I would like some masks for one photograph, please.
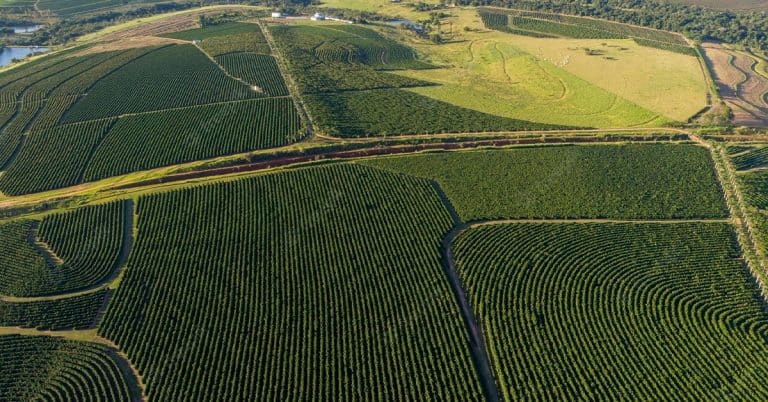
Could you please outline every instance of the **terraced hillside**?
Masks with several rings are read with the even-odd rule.
[[[564,127],[508,118],[459,107],[404,90],[408,88],[435,86],[427,79],[414,79],[391,73],[395,71],[429,71],[426,64],[418,60],[412,50],[382,37],[372,30],[342,25],[326,25],[322,26],[295,24],[273,26],[271,30],[276,42],[285,54],[292,74],[318,127],[324,134],[339,137],[361,137],[414,134],[492,131],[543,130]],[[408,119],[415,113],[423,114],[423,118],[418,120]]]

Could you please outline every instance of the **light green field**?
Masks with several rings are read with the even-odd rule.
[[[668,121],[658,114],[623,99],[546,61],[524,52],[503,37],[494,34],[495,38],[483,39],[428,47],[439,52],[452,67],[436,70],[407,71],[400,74],[441,84],[440,86],[413,88],[414,92],[459,106],[507,117],[545,123],[600,128],[660,125]]]
[[[321,6],[332,8],[356,10],[370,12],[375,12],[386,16],[408,18],[414,20],[428,18],[429,16],[427,12],[421,12],[413,10],[407,3],[393,3],[389,0],[323,0]],[[439,2],[436,0],[422,0],[423,3],[428,3],[433,4]]]
[[[676,53],[640,46],[630,40],[545,39],[519,36],[485,29],[475,8],[450,8],[445,11],[452,15],[441,28],[448,43],[436,45],[396,32],[405,41],[432,62],[445,68],[435,70],[405,71],[400,74],[440,84],[433,87],[416,88],[411,91],[459,106],[511,118],[554,124],[601,128],[610,127],[653,127],[676,121],[685,121],[706,106],[707,84],[696,58]],[[349,8],[411,18],[417,17],[408,5],[379,0],[331,0],[323,3],[330,7]],[[585,48],[599,51],[599,55],[588,55]]]
[[[698,62],[695,57],[638,45],[633,40],[557,39],[546,39],[518,36],[513,39],[514,45],[539,58],[554,64],[569,72],[602,88],[654,112],[675,120],[684,121],[701,110],[706,104],[707,85]],[[597,50],[601,55],[588,55],[585,49]]]
[[[673,121],[685,121],[705,106],[707,86],[696,58],[671,52],[639,46],[630,40],[541,39],[485,30],[475,9],[451,9],[452,41],[439,45],[413,42],[412,46],[436,64],[449,66],[445,69],[403,72],[408,76],[439,83],[443,86],[413,89],[418,93],[460,106],[508,117],[547,123],[596,127],[656,126]],[[600,51],[599,55],[587,55],[586,48]],[[472,30],[463,31],[465,26]]]

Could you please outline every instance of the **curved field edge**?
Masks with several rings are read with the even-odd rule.
[[[430,182],[350,164],[332,164],[145,196],[138,200],[139,236],[124,277],[106,311],[99,331],[125,349],[144,375],[149,398],[172,399],[191,391],[203,398],[246,399],[253,395],[287,395],[302,399],[310,395],[332,400],[344,395],[365,399],[386,394],[397,400],[427,394],[446,399],[482,400],[482,392],[465,345],[467,337],[440,263],[439,242],[453,223]],[[199,364],[183,356],[206,354],[216,350],[216,356],[201,371],[188,369]],[[296,376],[272,377],[272,373],[297,370],[302,385],[294,387]],[[215,375],[230,366],[238,381]],[[211,221],[221,222],[223,231],[210,231]],[[162,356],[152,352],[159,348],[166,351]],[[326,359],[314,359],[321,352]],[[195,305],[212,306],[201,310]],[[204,389],[198,385],[207,378]],[[168,310],[167,305],[182,307]]]
[[[655,395],[659,398],[722,395],[766,395],[768,390],[759,379],[767,368],[754,365],[753,357],[768,355],[768,345],[764,342],[768,321],[757,287],[741,259],[734,232],[728,223],[640,224],[540,223],[491,225],[470,229],[457,237],[454,246],[458,268],[481,318],[502,392],[506,400],[586,397],[610,399],[632,395]],[[694,377],[674,375],[681,370],[697,373]]]

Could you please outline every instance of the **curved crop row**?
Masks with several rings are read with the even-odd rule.
[[[0,401],[30,401],[34,400],[57,401],[108,402],[131,401],[131,394],[129,388],[116,362],[106,347],[94,344],[64,340],[59,338],[40,336],[26,336],[10,335],[0,337]]]
[[[35,227],[36,222],[30,221],[14,221],[0,225],[0,295],[27,296],[32,295],[48,285],[51,281],[52,269],[30,243],[29,238]]]
[[[107,289],[91,293],[62,299],[16,303],[0,301],[0,326],[22,327],[43,330],[84,329],[95,326],[99,311],[105,305],[108,295]]]
[[[293,171],[142,197],[138,203],[138,237],[121,283],[108,306],[99,330],[122,347],[143,374],[149,399],[158,400],[232,400],[481,400],[482,394],[466,344],[468,338],[440,262],[440,240],[453,223],[430,182],[355,165],[341,164]]]
[[[737,170],[746,170],[768,166],[768,146],[764,147],[754,148],[747,152],[734,156],[731,158],[734,165]]]
[[[109,204],[85,207],[71,212],[50,216],[43,220],[40,226],[38,235],[64,263],[55,269],[56,283],[52,286],[61,292],[65,290],[75,290],[92,286],[104,281],[113,274],[122,243],[124,208],[126,208],[123,202],[114,202]]]
[[[482,323],[492,360],[503,395],[508,400],[709,400],[713,399],[758,400],[768,399],[768,387],[763,380],[768,372],[768,316],[761,306],[759,293],[741,259],[733,230],[727,223],[694,223],[686,224],[518,224],[487,226],[469,230],[455,239],[455,255],[459,271]]]

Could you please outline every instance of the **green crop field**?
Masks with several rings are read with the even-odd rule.
[[[0,336],[0,400],[16,401],[33,400],[130,401],[131,394],[116,361],[103,346],[48,337],[11,336]]]
[[[686,224],[522,224],[487,226],[462,233],[454,242],[457,265],[483,326],[502,395],[507,400],[629,400],[638,398],[703,400],[713,398],[764,399],[768,392],[762,381],[766,371],[768,319],[751,278],[739,258],[739,249],[729,224],[694,223]]]
[[[102,282],[113,273],[123,240],[124,203],[117,202],[112,204],[90,207],[48,217],[39,222],[24,221],[7,223],[0,225],[0,247],[3,251],[2,257],[0,284],[0,294],[16,296],[36,296],[65,293],[90,287]],[[45,257],[41,249],[47,250],[49,255]]]
[[[0,68],[0,401],[311,401],[768,400],[768,317],[765,288],[768,247],[768,152],[761,129],[734,127],[720,96],[762,92],[751,80],[734,80],[734,87],[715,87],[695,41],[743,34],[734,45],[753,56],[739,67],[762,75],[760,29],[764,15],[723,14],[719,25],[712,10],[681,21],[678,12],[661,21],[650,9],[610,1],[575,10],[569,2],[510,2],[529,11],[468,5],[380,0],[327,0],[320,4],[251,4],[136,0],[0,0],[5,25],[46,24],[36,33],[3,33],[0,45],[37,44],[50,50]],[[543,11],[559,10],[684,31],[693,41],[677,33]]]
[[[605,218],[628,219],[683,218],[712,218],[725,216],[727,212],[707,151],[701,147],[681,145],[628,145],[624,146],[587,146],[524,148],[502,151],[465,152],[386,158],[362,162],[379,168],[434,179],[439,183],[463,220],[467,221],[512,218]]]
[[[45,330],[83,329],[95,326],[99,310],[105,305],[108,295],[108,290],[100,290],[95,292],[67,298],[52,300],[17,302],[10,302],[0,301],[0,326],[21,327],[33,328]]]
[[[89,91],[88,96],[83,98],[70,109],[64,119],[65,123],[116,116],[127,114],[211,103],[257,98],[263,96],[246,84],[229,77],[200,51],[191,45],[172,45],[152,51],[140,59],[126,64],[104,79],[97,82]],[[133,91],[129,88],[142,88],[142,91]]]
[[[440,264],[439,243],[451,225],[451,218],[428,180],[403,177],[352,164],[297,171],[143,197],[138,202],[138,239],[123,280],[106,311],[100,332],[122,346],[144,374],[149,399],[184,400],[188,394],[204,400],[245,400],[256,394],[262,399],[368,399],[405,400],[430,395],[439,400],[479,400],[482,394],[466,345],[467,337]],[[210,356],[204,365],[195,356]]]
[[[143,47],[105,52],[69,51],[31,62],[27,68],[0,72],[0,170],[0,191],[7,195],[20,195],[60,188],[131,172],[214,157],[285,145],[300,139],[304,132],[298,113],[291,99],[264,99],[272,97],[288,97],[288,90],[258,24],[223,24],[205,29],[207,41],[219,38],[240,38],[226,45],[236,53],[209,56],[191,45],[173,45],[162,47]],[[250,53],[264,48],[267,54]]]
[[[643,46],[653,47],[689,55],[695,56],[695,52],[689,45],[682,36],[670,32],[629,25],[597,19],[540,12],[511,10],[489,8],[479,10],[483,22],[488,28],[501,30],[507,32],[524,35],[528,32],[533,32],[535,37],[539,35],[585,39],[613,39],[630,38],[635,40]]]

